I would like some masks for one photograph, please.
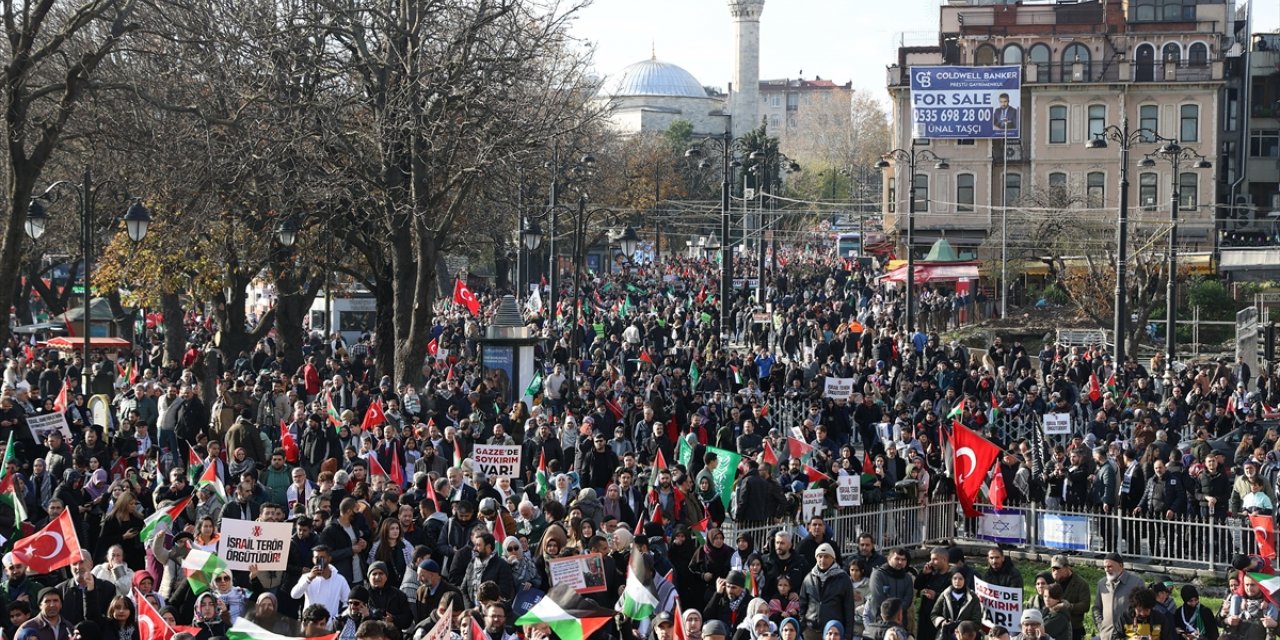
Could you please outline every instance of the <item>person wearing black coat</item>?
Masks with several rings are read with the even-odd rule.
[[[443,561],[445,572],[449,574],[455,553],[460,549],[469,548],[471,531],[478,523],[475,517],[475,505],[469,501],[463,500],[454,505],[454,516],[442,527],[435,543],[435,556]]]
[[[394,624],[397,629],[405,629],[411,626],[413,622],[413,615],[406,595],[397,588],[389,584],[388,566],[380,561],[375,561],[370,564],[367,574],[367,586],[369,594],[367,604],[371,616],[387,619]]]
[[[471,537],[474,555],[466,570],[460,586],[466,601],[471,607],[479,604],[479,586],[485,582],[495,582],[504,602],[511,602],[517,592],[511,565],[495,552],[496,543],[492,534],[486,531],[476,531]]]
[[[749,523],[763,523],[768,521],[770,515],[769,510],[770,489],[766,480],[759,475],[758,463],[751,459],[747,459],[748,469],[740,482],[734,497],[736,508],[735,521],[746,527],[753,526]]]
[[[831,545],[825,543],[817,549],[817,563],[804,578],[800,588],[800,616],[806,640],[817,640],[824,626],[831,621],[839,621],[846,629],[853,629],[856,619],[854,590],[849,574],[838,563]]]
[[[116,595],[116,588],[111,582],[102,580],[92,575],[92,556],[86,551],[81,551],[81,561],[74,567],[72,577],[56,586],[57,590],[62,594],[63,605],[62,616],[69,624],[75,624],[87,620],[100,624],[105,620],[109,603]]]
[[[938,636],[938,630],[935,626],[932,613],[937,600],[950,588],[951,576],[948,548],[936,547],[930,553],[929,560],[915,577],[914,584],[915,591],[920,594],[920,603],[917,611],[916,640],[935,640]],[[943,635],[941,640],[950,640],[950,636]]]
[[[362,558],[368,547],[368,541],[360,537],[361,531],[354,523],[360,516],[357,512],[358,501],[353,498],[344,498],[340,504],[337,516],[332,518],[320,536],[320,542],[329,548],[333,567],[339,571],[351,586],[364,583],[364,574]]]
[[[309,478],[318,478],[321,466],[325,460],[331,458],[341,460],[343,456],[343,447],[337,436],[336,432],[323,424],[323,418],[316,413],[308,417],[307,426],[301,435],[300,452],[300,464],[306,471]]]
[[[592,448],[583,455],[582,465],[579,470],[581,486],[595,489],[599,494],[603,494],[607,485],[611,482],[614,472],[620,464],[619,458],[609,446],[603,433],[597,433],[594,437]]]

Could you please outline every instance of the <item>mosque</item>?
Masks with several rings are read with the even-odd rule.
[[[624,134],[665,131],[675,120],[685,120],[692,123],[694,135],[711,135],[723,133],[729,127],[737,138],[754,127],[759,113],[759,64],[760,18],[765,0],[729,0],[728,5],[735,24],[736,44],[734,74],[727,96],[706,88],[688,71],[675,64],[658,60],[656,56],[625,67],[601,98],[610,102],[610,119],[615,129]]]

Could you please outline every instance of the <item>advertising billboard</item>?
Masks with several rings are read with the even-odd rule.
[[[985,139],[1018,138],[1019,132],[1021,67],[1015,66],[957,67],[953,66],[920,66],[911,68],[910,96],[914,139]]]

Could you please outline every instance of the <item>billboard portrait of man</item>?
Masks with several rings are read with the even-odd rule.
[[[994,109],[992,116],[992,125],[996,130],[1015,131],[1019,128],[1018,111],[1016,107],[1010,106],[1010,99],[1008,93],[1002,93],[998,96],[999,106]]]

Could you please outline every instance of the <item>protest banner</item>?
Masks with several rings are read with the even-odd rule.
[[[855,378],[847,378],[825,377],[824,397],[829,398],[838,398],[848,399],[851,395],[853,391]]]
[[[221,522],[218,554],[227,564],[229,569],[247,571],[250,565],[256,564],[259,570],[285,570],[292,541],[293,524],[288,522],[278,523],[242,520],[223,518]]]
[[[475,445],[472,454],[472,458],[477,468],[490,478],[516,478],[519,473],[521,457],[521,447],[517,445]]]
[[[983,608],[983,625],[987,627],[1000,626],[1010,629],[1019,628],[1022,611],[1022,589],[1018,587],[1006,587],[989,583],[979,578],[975,578],[975,592]]]
[[[47,414],[27,417],[28,427],[35,442],[42,443],[47,435],[52,432],[61,432],[65,442],[71,442],[71,434],[63,412],[54,412]]]
[[[842,507],[861,505],[861,477],[854,475],[845,475],[838,478],[839,484],[837,490],[837,504]]]
[[[806,519],[816,516],[821,516],[825,504],[824,495],[825,491],[822,489],[805,489],[803,492],[803,517]]]
[[[1039,544],[1048,548],[1068,550],[1084,550],[1090,548],[1090,538],[1088,516],[1081,516],[1046,514],[1039,514]]]
[[[1043,426],[1045,435],[1067,435],[1071,434],[1070,414],[1064,413],[1048,413],[1043,415]]]
[[[581,594],[605,591],[607,587],[602,556],[597,553],[552,559],[547,560],[551,586],[563,584],[571,587],[577,592]]]

